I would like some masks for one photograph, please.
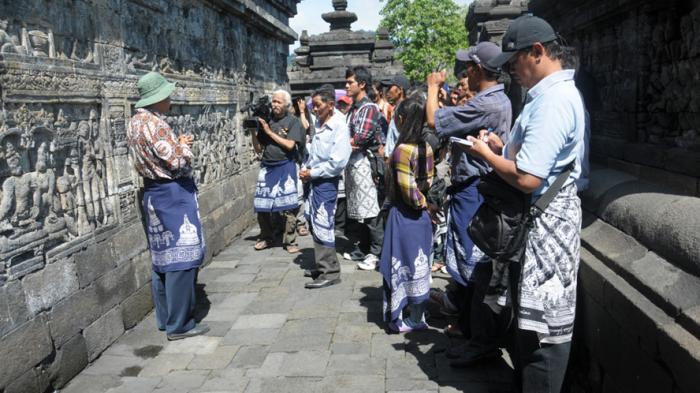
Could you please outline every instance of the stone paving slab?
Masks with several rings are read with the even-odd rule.
[[[168,343],[164,333],[157,331],[152,313],[124,335],[60,392],[74,393],[167,392],[215,393],[334,392],[506,392],[510,389],[511,365],[507,356],[490,364],[463,370],[450,368],[443,351],[460,342],[448,338],[437,329],[400,335],[387,333],[382,317],[381,278],[378,273],[359,271],[352,262],[341,260],[342,284],[319,290],[305,290],[302,269],[313,265],[311,237],[299,237],[301,253],[291,256],[279,247],[257,252],[252,248],[257,229],[245,235],[217,256],[199,274],[197,292],[198,297],[197,318],[212,328],[207,335]],[[433,325],[445,326],[446,320],[428,320]],[[444,287],[446,280],[437,278],[432,285]]]

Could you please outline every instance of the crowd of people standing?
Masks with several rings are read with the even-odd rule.
[[[501,356],[501,348],[507,348],[514,362],[518,392],[557,392],[561,389],[569,355],[575,312],[581,222],[579,187],[586,184],[586,144],[588,120],[581,94],[575,84],[574,55],[546,21],[530,15],[513,20],[500,46],[487,42],[456,51],[454,75],[458,83],[449,88],[446,70],[431,73],[415,87],[402,75],[375,81],[369,69],[360,65],[346,70],[344,92],[325,84],[296,103],[284,89],[273,92],[270,121],[261,119],[252,139],[261,164],[253,202],[261,232],[255,250],[281,245],[291,254],[300,252],[295,236],[309,234],[313,237],[315,268],[304,271],[309,289],[325,288],[342,282],[338,253],[362,270],[379,270],[384,294],[384,317],[389,331],[400,333],[427,329],[426,304],[432,300],[445,315],[456,316],[456,323],[445,328],[445,334],[467,338],[465,344],[447,350],[453,367],[469,367]],[[130,150],[147,187],[143,207],[150,231],[195,234],[189,240],[163,245],[149,240],[154,266],[154,295],[158,323],[171,339],[181,339],[208,330],[192,320],[194,274],[203,256],[204,242],[196,206],[196,188],[186,173],[191,167],[190,139],[176,140],[162,118],[173,86],[153,75],[138,84],[143,106],[129,124]],[[528,200],[528,224],[518,251],[501,258],[470,235],[470,223],[484,216],[484,206],[493,206],[494,196],[483,192],[496,179]],[[527,90],[521,112],[515,116],[502,79],[508,74],[514,85]],[[448,291],[431,290],[431,273],[446,270],[453,282]],[[173,203],[188,207],[183,218],[168,209]],[[340,249],[336,236],[345,237],[347,247]]]

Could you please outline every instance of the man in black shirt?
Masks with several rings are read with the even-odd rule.
[[[282,213],[285,223],[282,243],[289,253],[298,253],[299,249],[296,243],[296,217],[299,207],[298,186],[298,166],[304,150],[305,140],[305,133],[299,120],[290,113],[291,99],[289,92],[282,90],[277,90],[272,95],[272,118],[269,125],[265,120],[259,118],[259,131],[253,134],[253,145],[257,154],[262,152],[261,169],[258,177],[254,201],[255,212],[258,213],[258,220],[261,231],[259,239],[253,248],[257,250],[262,250],[271,246],[273,242],[273,213]]]

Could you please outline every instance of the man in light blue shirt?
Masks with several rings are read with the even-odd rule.
[[[315,134],[308,150],[309,155],[299,176],[304,183],[312,183],[306,213],[314,243],[316,269],[305,272],[305,276],[314,278],[314,280],[305,284],[306,288],[312,289],[328,287],[340,282],[340,268],[335,249],[335,214],[340,174],[344,170],[352,151],[347,126],[341,113],[335,111],[335,94],[332,85],[324,85],[312,94],[313,111],[316,115]]]
[[[410,83],[406,77],[400,74],[380,83],[386,88],[386,98],[389,103],[394,106],[394,112],[405,98],[410,88]],[[384,148],[384,157],[390,159],[396,144],[399,134],[393,114],[390,121]]]
[[[524,107],[510,134],[508,144],[504,146],[497,136],[483,132],[480,138],[468,137],[474,145],[466,151],[486,161],[503,180],[523,192],[532,194],[534,202],[550,187],[556,178],[573,160],[575,167],[544,211],[533,215],[533,224],[529,230],[520,263],[509,264],[510,285],[516,322],[515,336],[516,354],[513,358],[518,379],[516,388],[524,393],[545,392],[560,392],[568,362],[576,308],[576,292],[580,250],[581,210],[575,182],[581,175],[581,161],[586,154],[583,147],[586,124],[583,102],[573,80],[574,72],[563,68],[564,51],[555,32],[547,22],[534,16],[523,16],[513,21],[504,36],[502,44],[503,53],[488,64],[507,69],[515,81],[529,90]],[[503,282],[503,277],[492,277],[491,282]],[[496,300],[495,304],[501,306],[502,300]]]

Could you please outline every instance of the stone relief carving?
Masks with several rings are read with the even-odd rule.
[[[196,116],[186,113],[189,108],[182,107],[174,108],[173,112],[181,112],[182,114],[170,116],[166,119],[176,134],[193,134],[195,138],[192,149],[195,157],[194,168],[194,176],[198,184],[203,185],[211,184],[217,180],[239,171],[245,161],[246,150],[241,148],[242,135],[235,118],[235,107],[214,109],[208,106]]]
[[[105,168],[105,147],[100,133],[99,118],[96,108],[71,108],[66,110],[53,106],[45,108],[39,104],[24,104],[3,109],[0,130],[0,182],[2,186],[2,194],[0,198],[0,256],[12,274],[12,266],[22,266],[25,261],[43,255],[44,251],[57,245],[87,235],[114,222],[114,213],[107,192],[107,172]],[[7,109],[13,114],[10,118]]]

